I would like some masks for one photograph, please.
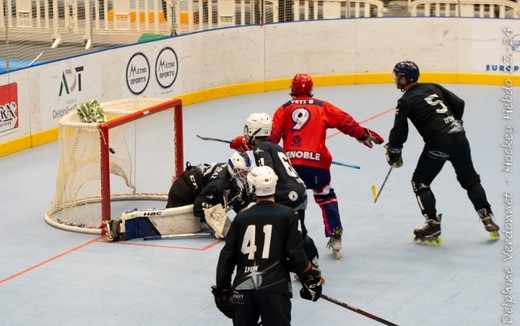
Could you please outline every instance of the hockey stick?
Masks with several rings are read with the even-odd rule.
[[[376,203],[378,198],[379,198],[380,194],[382,191],[392,170],[393,170],[393,167],[391,166],[379,190],[379,193],[377,190],[374,184],[372,187],[372,192],[374,199],[374,203]]]
[[[199,135],[195,135],[199,138],[206,141],[214,141],[226,143],[230,144],[232,142],[223,139],[208,137],[203,137]],[[332,161],[332,165],[333,164],[341,166],[348,167],[356,169],[360,169],[360,166],[348,164],[336,161]]]
[[[357,165],[353,165],[340,162],[336,161],[332,161],[332,165],[333,164],[341,166],[348,167],[356,169],[360,169],[361,167]]]
[[[343,302],[334,298],[328,296],[322,293],[321,296],[323,299],[330,302],[355,312],[364,316],[370,318],[379,322],[386,325],[393,326],[398,326],[398,325],[379,317],[362,310],[356,307],[351,306],[346,303]]]
[[[206,141],[214,141],[226,143],[230,144],[232,142],[227,140],[217,138],[207,137],[203,137],[199,135],[195,135],[199,138]]]
[[[214,237],[214,233],[212,232],[199,232],[197,233],[176,234],[172,235],[162,235],[146,236],[145,235],[144,240],[151,240],[170,239],[192,239],[201,238]]]

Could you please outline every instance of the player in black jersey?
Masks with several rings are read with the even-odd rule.
[[[246,119],[246,123],[244,129],[244,134],[248,141],[253,147],[253,153],[257,166],[270,166],[275,172],[279,180],[277,184],[275,198],[276,202],[295,209],[299,215],[301,225],[305,251],[312,263],[317,267],[319,255],[316,247],[312,238],[308,236],[308,231],[305,225],[305,211],[307,204],[307,197],[305,184],[293,167],[286,153],[281,146],[273,142],[269,138],[271,131],[272,121],[270,117],[267,113],[253,113]]]
[[[291,325],[291,306],[292,290],[290,272],[296,273],[303,286],[299,293],[302,298],[314,301],[319,299],[322,290],[320,270],[312,266],[304,251],[301,233],[298,228],[299,220],[297,212],[293,209],[275,202],[275,192],[278,179],[273,169],[268,166],[259,166],[251,169],[247,177],[249,195],[257,203],[234,217],[226,238],[226,242],[220,253],[216,273],[216,285],[212,289],[217,307],[227,316],[233,319],[233,325],[257,325],[260,317],[263,325]],[[231,284],[231,278],[236,266],[236,276]]]
[[[394,124],[390,132],[386,155],[388,163],[393,167],[397,168],[403,165],[401,153],[404,144],[408,136],[408,119],[412,122],[424,141],[424,147],[412,177],[412,186],[422,213],[426,217],[426,222],[423,228],[414,230],[417,241],[427,238],[437,238],[441,233],[441,221],[436,209],[436,201],[430,185],[441,170],[446,161],[450,161],[454,169],[459,183],[466,191],[485,228],[493,239],[497,239],[499,227],[494,221],[491,207],[481,183],[480,177],[474,169],[469,145],[462,123],[462,118],[464,111],[464,101],[456,95],[439,84],[429,83],[418,83],[420,71],[417,65],[410,61],[403,61],[396,64],[393,70],[395,84],[404,94],[398,101],[396,109]]]
[[[252,163],[248,155],[244,153],[235,152],[227,162],[217,163],[206,163],[193,166],[188,165],[183,174],[173,182],[168,195],[168,200],[166,208],[176,207],[193,204],[193,214],[201,219],[201,222],[205,222],[204,211],[218,204],[225,206],[229,205],[237,212],[246,207],[251,201],[245,193],[245,179],[252,165]]]

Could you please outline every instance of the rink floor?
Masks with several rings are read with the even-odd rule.
[[[395,324],[412,326],[465,325],[485,326],[502,324],[510,320],[515,324],[520,320],[520,306],[507,302],[520,300],[517,230],[514,221],[515,197],[520,191],[515,162],[508,167],[503,163],[511,158],[505,150],[506,136],[518,136],[509,127],[519,128],[517,120],[503,119],[503,90],[500,86],[446,85],[466,101],[464,125],[472,147],[473,160],[501,228],[509,228],[512,232],[498,241],[490,240],[448,163],[432,185],[437,201],[438,211],[443,214],[443,245],[438,247],[420,245],[412,243],[412,229],[422,226],[423,221],[409,182],[423,144],[413,126],[403,152],[404,167],[393,170],[376,204],[371,193],[372,184],[379,188],[388,170],[383,145],[370,150],[349,137],[330,129],[328,145],[336,161],[361,166],[360,170],[336,165],[332,165],[333,186],[338,196],[344,229],[342,258],[336,261],[327,249],[320,210],[313,201],[309,201],[306,223],[320,251],[320,264],[326,283],[322,293]],[[49,226],[42,218],[53,196],[59,154],[57,141],[0,158],[0,196],[4,213],[0,223],[4,232],[0,242],[0,325],[231,325],[230,321],[215,308],[209,286],[214,285],[216,263],[223,243],[214,239],[199,239],[147,241],[136,239],[124,242],[109,243],[101,236],[69,232]],[[246,117],[253,112],[273,113],[278,106],[289,99],[287,91],[238,96],[187,106],[184,111],[185,160],[195,163],[226,161],[232,152],[225,144],[201,141],[196,135],[229,139],[241,133]],[[378,132],[386,139],[393,122],[393,108],[401,94],[392,84],[381,85],[341,86],[316,88],[314,94],[341,107],[364,125]],[[316,302],[305,301],[296,295],[292,301],[293,325],[383,325],[374,320],[324,300]],[[517,146],[513,140],[513,156]],[[299,284],[294,285],[297,294]]]

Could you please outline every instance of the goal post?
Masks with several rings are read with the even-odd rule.
[[[99,234],[103,232],[103,221],[109,221],[114,213],[118,215],[127,210],[136,209],[137,200],[159,201],[153,205],[166,205],[167,196],[173,177],[179,176],[184,169],[183,144],[182,101],[178,99],[148,98],[131,98],[107,102],[100,104],[108,121],[103,123],[83,123],[74,109],[59,121],[59,163],[56,179],[56,188],[51,206],[45,214],[45,221],[55,227],[78,232]],[[122,203],[114,205],[116,201]]]

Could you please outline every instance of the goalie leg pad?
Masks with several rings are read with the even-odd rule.
[[[146,237],[162,235],[176,235],[196,233],[201,231],[201,227],[199,219],[193,216],[193,205],[189,205],[180,207],[163,209],[136,210],[123,213],[121,217],[122,225],[122,231],[126,240],[139,237]]]
[[[224,239],[228,233],[231,221],[227,215],[226,212],[221,204],[219,204],[205,210],[204,213],[206,222],[215,232],[215,237],[217,238]]]
[[[124,239],[127,240],[148,236],[153,236],[160,235],[160,233],[150,220],[149,218],[142,216],[141,217],[137,217],[130,219],[124,220],[125,232]]]

